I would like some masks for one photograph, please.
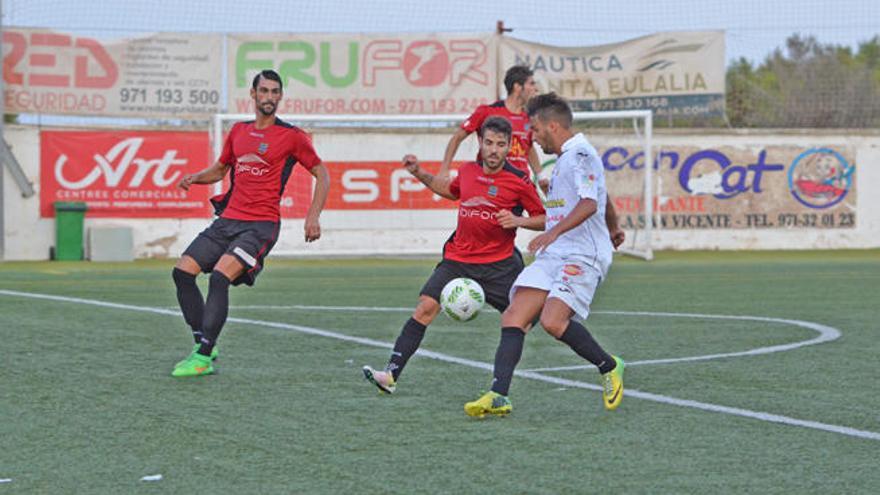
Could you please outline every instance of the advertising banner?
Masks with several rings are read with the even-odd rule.
[[[280,73],[284,86],[284,98],[278,108],[278,114],[449,114],[470,112],[479,105],[494,101],[496,94],[496,34],[268,34],[258,35],[230,34],[228,41],[228,113],[254,113],[253,102],[249,94],[254,76],[262,69],[273,69]]]
[[[529,66],[535,73],[535,78],[543,92],[553,91],[570,100],[575,111],[654,110],[655,116],[688,117],[718,115],[723,114],[725,86],[725,45],[723,31],[702,32],[667,32],[654,34],[618,43],[591,47],[560,47],[527,42],[504,36],[500,41],[499,67],[508,67],[517,64]]]
[[[2,35],[3,51],[4,104],[6,113],[60,114],[149,118],[205,118],[220,111],[222,80],[222,35],[178,33],[161,33],[141,38],[101,41],[88,37],[37,29],[4,28]]]
[[[333,162],[327,164],[331,174],[331,185],[326,207],[330,210],[382,210],[395,209],[410,210],[453,209],[457,208],[457,202],[448,200],[435,194],[403,168],[399,160],[393,161],[347,162]],[[440,162],[420,162],[421,168],[430,173],[435,173],[439,170]],[[457,168],[460,163],[454,163],[453,167]]]
[[[745,147],[721,146],[715,148],[684,146],[664,146],[655,158],[654,223],[662,229],[853,229],[856,222],[855,150],[850,147],[826,146],[808,147],[781,145]],[[645,224],[642,198],[644,155],[626,147],[609,147],[599,150],[605,166],[608,187],[625,229]]]
[[[54,201],[78,201],[87,203],[87,217],[176,218],[210,217],[213,210],[208,200],[213,188],[196,184],[186,192],[175,187],[185,173],[193,173],[208,167],[210,151],[207,132],[162,132],[140,131],[112,132],[84,131],[41,131],[40,136],[40,217],[54,217]]]

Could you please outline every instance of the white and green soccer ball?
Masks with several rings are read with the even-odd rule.
[[[456,278],[446,284],[441,293],[441,307],[443,311],[447,316],[456,321],[465,322],[474,319],[482,308],[485,302],[485,296],[482,287],[474,280],[467,278]]]

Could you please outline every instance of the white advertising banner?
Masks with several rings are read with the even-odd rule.
[[[7,113],[61,114],[150,118],[176,118],[207,117],[220,111],[222,80],[222,36],[210,34],[163,33],[137,38],[102,41],[89,37],[38,29],[4,28],[2,36],[3,49],[4,105]]]
[[[561,47],[527,42],[504,36],[500,41],[500,67],[508,67],[515,64],[526,65],[534,70],[536,80],[544,91],[553,91],[570,100],[576,111],[650,110],[658,116],[687,117],[720,115],[724,108],[725,78],[725,44],[723,31],[701,32],[663,32],[612,44],[587,47]]]
[[[472,112],[478,105],[491,102],[496,97],[496,34],[444,34],[272,34],[254,35],[230,34],[228,44],[228,112],[233,113],[251,113],[255,110],[249,93],[254,76],[262,69],[275,69],[283,79],[285,96],[278,108],[278,114],[450,114]]]

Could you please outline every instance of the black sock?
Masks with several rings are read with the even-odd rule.
[[[188,273],[175,267],[171,273],[177,289],[177,298],[186,323],[190,326],[195,343],[199,343],[202,335],[203,316],[204,312],[205,304],[204,300],[196,282],[196,275]]]
[[[198,353],[209,357],[217,340],[228,315],[228,293],[230,282],[225,275],[218,271],[214,271],[211,275],[209,281],[209,288],[203,320],[201,343]]]
[[[573,320],[571,320],[563,335],[557,339],[569,345],[577,354],[598,367],[600,372],[604,374],[614,369],[616,364],[613,358],[603,350],[601,346],[596,342],[586,328],[581,324]]]
[[[392,355],[386,368],[386,370],[391,372],[396,381],[411,356],[416,352],[424,336],[426,326],[411,317],[404,325],[395,343]]]
[[[501,331],[501,338],[496,353],[494,367],[494,376],[491,390],[497,393],[505,396],[509,394],[509,389],[515,368],[521,357],[523,349],[525,334],[521,328],[515,327],[504,327]]]

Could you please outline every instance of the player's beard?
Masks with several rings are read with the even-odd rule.
[[[503,166],[504,162],[504,158],[501,158],[497,155],[491,155],[483,159],[486,165],[490,170],[494,171],[499,169]]]
[[[265,116],[270,116],[274,114],[277,108],[277,104],[270,101],[262,102],[258,107],[260,112]],[[268,111],[267,109],[268,106]]]

